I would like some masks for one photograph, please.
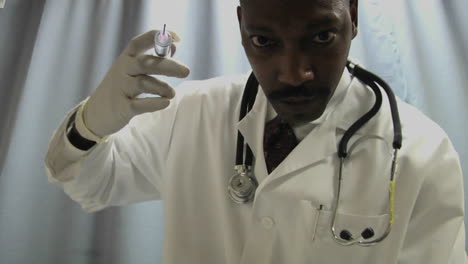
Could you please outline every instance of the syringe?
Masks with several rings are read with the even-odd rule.
[[[155,46],[155,51],[157,55],[163,57],[168,56],[171,52],[171,46],[173,42],[173,38],[170,33],[166,30],[166,24],[164,24],[164,28],[162,32],[158,31],[155,35],[155,40],[154,38]]]

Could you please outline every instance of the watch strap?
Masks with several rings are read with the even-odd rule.
[[[76,128],[75,123],[77,112],[73,113],[69,120],[67,124],[67,128],[66,133],[68,139],[71,144],[78,149],[86,151],[90,149],[95,145],[96,145],[96,142],[85,138],[82,136],[80,134]]]

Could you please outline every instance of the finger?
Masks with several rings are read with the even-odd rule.
[[[137,56],[134,60],[127,64],[126,73],[131,76],[154,74],[164,75],[166,76],[183,78],[188,76],[191,70],[185,65],[171,58],[165,57],[164,58],[156,56],[143,54]]]
[[[169,31],[169,33],[170,33],[172,37],[174,42],[180,42],[181,40],[181,39],[178,34],[173,31]]]
[[[158,30],[152,30],[136,37],[130,41],[127,47],[124,52],[129,56],[135,56],[139,54],[144,52],[154,46],[154,37],[157,31]]]
[[[156,95],[170,99],[172,99],[175,95],[175,90],[166,82],[150,76],[144,75],[141,75],[134,77],[126,87],[124,93],[130,98],[134,98],[140,94],[145,93]]]
[[[124,52],[129,56],[135,56],[142,53],[151,48],[154,47],[154,40],[155,34],[160,31],[158,30],[152,30],[147,32],[136,37],[130,41],[127,47]],[[174,42],[176,42],[180,41],[180,37],[174,32],[173,31],[169,31],[171,34],[173,38]]]
[[[130,105],[131,111],[132,111],[134,115],[161,110],[169,106],[170,102],[170,100],[166,98],[147,98],[135,99],[131,100]]]

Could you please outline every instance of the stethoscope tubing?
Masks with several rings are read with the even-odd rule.
[[[372,89],[376,96],[376,101],[373,107],[347,130],[340,142],[338,154],[340,160],[339,179],[337,185],[337,193],[334,206],[331,223],[331,229],[332,236],[337,243],[344,246],[348,246],[357,244],[361,246],[372,246],[384,240],[390,234],[394,221],[395,185],[395,174],[397,169],[398,151],[402,145],[402,135],[400,119],[395,96],[388,84],[378,76],[349,61],[348,60],[347,67],[351,74],[356,77]],[[382,96],[378,85],[387,93],[392,116],[394,136],[393,147],[393,154],[390,175],[389,198],[389,220],[387,224],[386,229],[382,235],[375,239],[369,240],[371,238],[364,239],[363,233],[368,229],[373,230],[369,227],[365,229],[358,238],[354,238],[344,239],[337,235],[337,231],[335,226],[336,222],[336,218],[339,206],[343,176],[342,176],[344,164],[347,157],[347,144],[354,133],[372,118],[380,109],[382,102]]]
[[[258,89],[259,84],[253,72],[249,77],[247,82],[245,91],[244,91],[241,103],[240,115],[239,116],[239,121],[241,121],[253,107]],[[238,131],[237,147],[236,156],[236,166],[252,166],[253,156],[252,150],[247,143],[245,157],[244,159],[244,138],[242,134]]]
[[[357,244],[363,246],[370,246],[380,242],[388,236],[394,222],[395,177],[397,168],[398,152],[402,145],[402,135],[400,119],[396,100],[395,96],[389,85],[381,78],[350,61],[345,64],[352,76],[349,86],[351,86],[352,82],[355,77],[372,89],[375,94],[376,100],[372,108],[356,121],[345,133],[340,141],[338,148],[338,156],[340,161],[339,178],[337,185],[337,193],[333,208],[333,212],[331,222],[331,228],[332,236],[337,243],[346,246]],[[347,146],[349,141],[353,135],[376,115],[380,109],[382,104],[382,96],[379,86],[386,92],[391,110],[394,136],[393,141],[393,155],[390,175],[389,198],[389,220],[385,232],[376,239],[370,240],[374,234],[372,228],[366,228],[358,238],[353,238],[351,234],[348,239],[344,239],[338,235],[335,225],[341,195],[343,168],[348,155],[347,150]],[[244,142],[244,138],[240,132],[238,132],[236,157],[235,175],[231,179],[228,188],[231,199],[238,204],[243,204],[252,201],[254,198],[255,190],[258,185],[255,177],[252,172],[253,153],[249,145]],[[239,121],[243,119],[252,108],[254,104],[259,84],[253,72],[249,77],[242,97]],[[234,180],[239,180],[243,179],[239,182],[246,182],[250,184],[254,192],[247,196],[242,194],[234,188],[231,184]]]

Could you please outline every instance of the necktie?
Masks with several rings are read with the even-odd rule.
[[[266,124],[264,134],[264,153],[267,169],[269,174],[281,163],[296,146],[298,142],[291,127],[277,116]]]

